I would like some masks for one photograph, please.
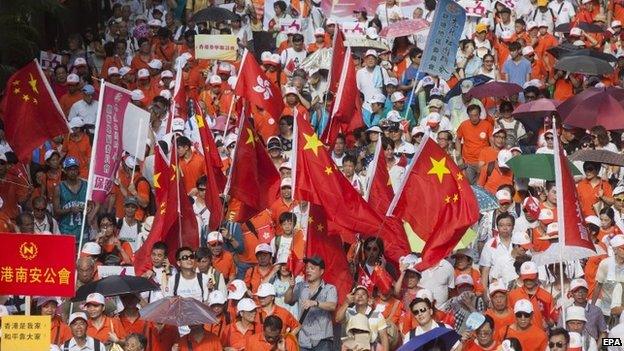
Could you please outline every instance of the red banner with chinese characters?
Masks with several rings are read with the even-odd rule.
[[[0,255],[0,295],[54,296],[73,297],[75,289],[75,262],[76,258],[75,237],[67,235],[48,235],[0,233],[0,241],[2,245],[2,255]]]

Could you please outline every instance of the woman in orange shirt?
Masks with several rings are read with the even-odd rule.
[[[203,324],[190,326],[190,333],[179,339],[177,343],[178,347],[174,346],[171,350],[188,351],[208,351],[223,350],[223,345],[216,335],[204,330]]]
[[[485,290],[482,283],[480,279],[481,275],[478,269],[473,268],[473,258],[468,254],[468,250],[459,250],[453,254],[455,261],[454,267],[455,269],[455,277],[456,277],[462,274],[467,274],[471,276],[474,282],[474,287],[476,295],[483,295]]]
[[[40,308],[40,312],[42,316],[51,316],[51,344],[58,345],[62,345],[66,341],[72,338],[71,330],[68,325],[63,322],[60,316],[56,315],[56,310],[59,303],[55,297],[37,297],[37,307]]]
[[[242,298],[237,305],[237,312],[238,314],[237,321],[229,325],[226,330],[224,336],[225,342],[224,346],[236,349],[243,349],[245,346],[247,337],[251,336],[257,333],[261,332],[260,327],[256,322],[257,306],[253,300],[248,298]]]
[[[117,257],[121,261],[117,264],[126,265],[131,265],[133,261],[133,251],[131,245],[127,242],[119,239],[116,224],[116,219],[113,213],[99,215],[97,223],[100,230],[96,237],[96,241],[102,248],[102,253],[105,262],[107,260],[106,256],[112,255]]]
[[[605,237],[611,238],[613,236],[621,233],[620,229],[615,225],[614,218],[614,211],[612,207],[603,208],[600,212],[600,229],[597,235],[597,241],[602,242]]]
[[[495,331],[495,323],[491,316],[486,315],[482,324],[474,333],[467,332],[466,331],[462,337],[463,351],[473,351],[496,350],[500,344],[494,339]]]

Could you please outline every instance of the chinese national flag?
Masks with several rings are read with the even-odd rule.
[[[222,171],[222,162],[216,145],[211,132],[206,127],[204,116],[201,113],[201,109],[195,101],[194,106],[195,116],[198,128],[198,132],[202,146],[202,152],[204,156],[207,180],[206,187],[206,205],[210,212],[210,220],[209,226],[211,230],[215,230],[219,228],[223,213],[223,204],[219,196],[223,191],[226,182],[226,178]]]
[[[241,61],[240,71],[234,91],[235,94],[246,99],[251,103],[262,108],[275,118],[279,118],[283,109],[283,102],[281,92],[279,87],[269,81],[262,69],[253,56],[246,50]]]
[[[279,192],[280,176],[260,139],[246,116],[242,114],[239,129],[239,138],[237,144],[232,167],[229,194],[232,198],[238,200],[244,208],[243,211],[229,212],[236,222],[245,222],[268,207],[275,199]]]
[[[392,201],[394,194],[382,146],[382,141],[381,138],[377,141],[375,153],[373,159],[369,165],[371,171],[369,184],[369,188],[367,192],[367,199],[372,208],[379,213],[386,213]]]
[[[330,72],[330,80],[328,88],[329,92],[328,93],[335,97],[338,90],[339,83],[343,68],[343,65],[346,54],[346,48],[344,44],[345,39],[342,30],[337,30],[335,34],[333,39],[332,52],[333,52]]]
[[[178,169],[177,162],[171,163],[170,159],[178,160],[173,149],[169,156],[165,156],[161,150],[160,144],[155,146],[154,175],[154,185],[156,193],[157,208],[151,231],[146,241],[135,254],[134,261],[135,272],[138,277],[151,267],[151,248],[157,241],[165,241],[168,245],[170,262],[175,262],[175,251],[182,246],[199,247],[199,230],[192,206],[183,188],[183,181],[182,176]],[[181,179],[176,179],[178,175]]]
[[[392,209],[391,214],[410,223],[415,232],[426,242],[422,254],[422,261],[417,268],[422,271],[436,264],[450,253],[465,233],[468,227],[475,223],[479,217],[479,209],[475,196],[469,183],[447,153],[441,149],[431,138],[426,137],[416,154],[416,159],[409,165],[399,191],[395,197],[396,206]]]
[[[323,279],[336,287],[338,294],[339,304],[350,291],[353,285],[353,277],[350,272],[346,254],[339,236],[333,235],[329,235],[327,231],[328,226],[327,222],[326,213],[323,208],[317,205],[310,204],[308,225],[306,241],[306,257],[319,256],[325,261],[325,271]]]
[[[295,118],[294,130],[295,136],[293,141],[294,197],[297,200],[309,201],[310,203],[322,206],[327,214],[327,220],[349,230],[367,235],[377,234],[381,230],[383,219],[360,195],[335,165],[324,145],[319,139],[309,123],[299,113]]]
[[[8,80],[0,108],[2,120],[4,124],[5,138],[20,160],[25,163],[29,162],[33,151],[45,142],[57,136],[69,133],[69,128],[61,108],[36,60],[34,60],[14,73]]]

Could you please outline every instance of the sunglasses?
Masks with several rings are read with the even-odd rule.
[[[412,310],[412,313],[416,316],[417,316],[428,311],[430,309],[428,308],[422,308],[420,309],[416,309]]]
[[[208,243],[209,246],[214,247],[221,245],[223,244],[220,242],[211,242],[213,243]]]
[[[545,140],[550,141],[551,141],[555,138],[551,137],[545,137]]]
[[[190,254],[188,255],[184,255],[179,257],[179,260],[182,261],[191,260],[195,259],[195,255],[194,254]]]
[[[197,188],[198,191],[206,191],[206,188],[202,188],[204,187],[200,188]]]
[[[558,341],[560,342],[549,342],[549,348],[555,348],[553,347],[561,348],[565,347],[565,344],[566,343]]]
[[[514,315],[518,318],[531,318],[532,314],[533,313],[521,312],[514,313],[516,314]]]
[[[620,202],[624,202],[624,197],[614,197],[614,200]]]

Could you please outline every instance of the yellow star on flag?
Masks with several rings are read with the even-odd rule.
[[[457,173],[456,179],[459,181],[463,180],[463,175],[460,171],[459,173]]]
[[[161,215],[165,213],[166,211],[166,204],[164,201],[160,206],[160,213]]]
[[[333,170],[331,165],[329,166],[327,166],[324,171],[327,175],[329,175],[333,173]]]
[[[255,148],[255,137],[251,128],[246,128],[246,130],[248,134],[248,138],[246,142],[246,144],[250,144],[251,143]]]
[[[451,199],[451,198],[450,196],[446,196],[444,200],[447,204],[450,203]]]
[[[308,221],[308,223],[313,223],[314,222],[314,218],[311,216],[309,216]]]
[[[443,157],[443,158],[439,160],[435,160],[434,158],[430,157],[431,163],[432,163],[432,167],[428,172],[427,174],[433,174],[437,175],[439,182],[442,183],[444,175],[447,174],[451,174],[451,172],[446,166],[446,157]]]
[[[177,168],[175,164],[173,164],[171,165],[172,169],[172,175],[170,179],[171,180],[175,180],[175,179],[177,172]]]
[[[306,141],[306,143],[304,147],[304,150],[312,150],[313,153],[317,156],[318,156],[318,148],[324,146],[324,145],[319,139],[315,133],[311,135],[305,134],[304,132],[304,137]]]
[[[159,172],[153,175],[153,182],[154,188],[160,188],[159,179],[161,175],[161,172]]]
[[[31,87],[31,88],[35,93],[39,94],[37,88],[37,80],[34,78],[32,74],[29,74],[30,80],[28,82]]]
[[[18,94],[21,93],[21,89],[19,87],[17,88],[16,88],[13,90],[14,94]]]
[[[317,231],[322,231],[324,230],[324,226],[322,224],[318,224],[317,227]]]
[[[21,81],[17,80],[13,82],[12,81],[12,85],[17,86],[21,83],[19,82]]]
[[[28,94],[24,94],[22,97],[24,101],[28,102],[30,100],[30,96]]]
[[[34,97],[32,101],[34,104],[38,104],[38,100],[35,98]]]
[[[457,202],[459,198],[458,194],[456,192],[453,196],[453,202]]]

